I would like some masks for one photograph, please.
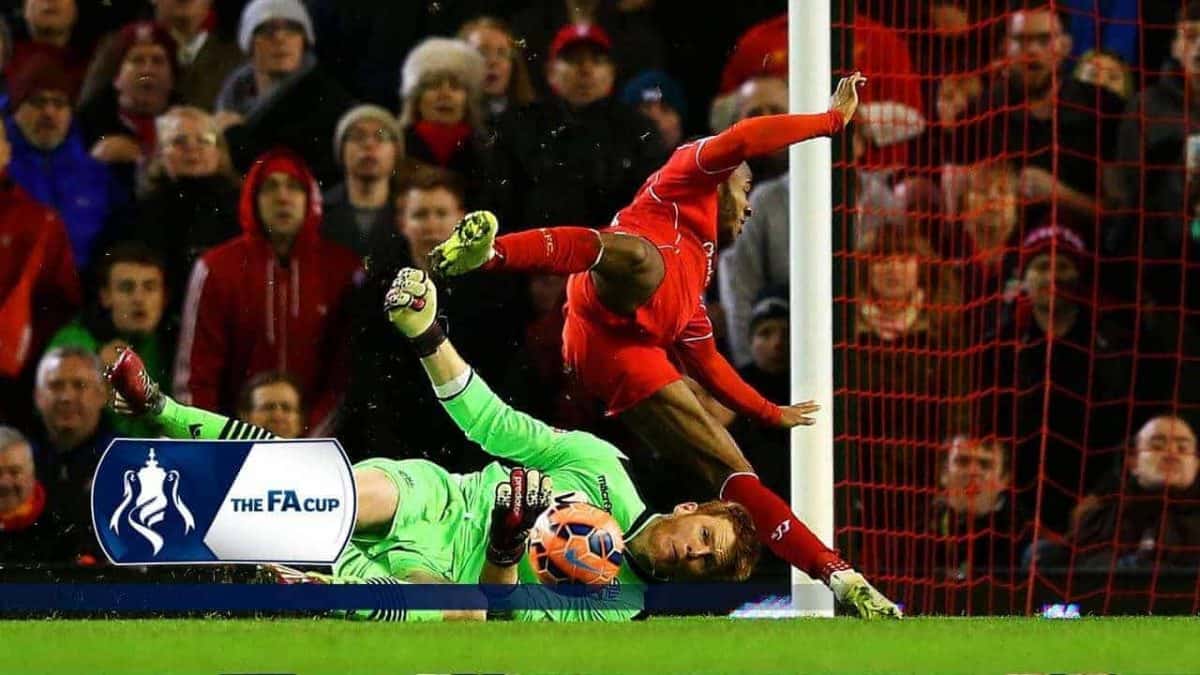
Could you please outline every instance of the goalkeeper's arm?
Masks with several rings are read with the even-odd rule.
[[[385,307],[391,321],[410,341],[446,410],[465,434],[491,454],[520,464],[545,470],[561,468],[585,458],[619,457],[620,453],[606,442],[583,432],[563,433],[529,415],[516,410],[497,397],[461,357],[450,343],[435,320],[437,296],[436,289],[426,273],[409,268],[400,271],[388,294]]]

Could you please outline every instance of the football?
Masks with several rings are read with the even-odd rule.
[[[610,514],[594,506],[584,503],[571,503],[548,508],[537,520],[530,534],[530,561],[541,583],[552,585],[568,583],[601,585],[610,583],[617,575],[623,560],[624,542],[620,528]]]

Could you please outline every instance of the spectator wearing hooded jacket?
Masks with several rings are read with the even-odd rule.
[[[15,72],[10,83],[12,113],[4,121],[11,150],[11,163],[8,167],[8,175],[38,201],[58,212],[67,227],[74,260],[81,270],[90,266],[97,243],[103,241],[116,213],[130,200],[127,190],[117,182],[109,168],[91,157],[72,108],[69,78],[59,63],[48,57],[31,58],[21,70]]]
[[[310,427],[315,435],[325,431],[322,423],[333,412],[343,390],[346,338],[346,299],[361,274],[358,258],[350,251],[320,236],[322,208],[318,185],[302,159],[289,151],[281,149],[266,153],[253,164],[242,187],[239,211],[242,235],[205,253],[194,267],[186,295],[175,368],[174,391],[180,401],[229,414],[236,413],[239,390],[252,375],[269,370],[286,370],[296,376],[310,405]]]

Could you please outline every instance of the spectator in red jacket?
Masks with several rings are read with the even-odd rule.
[[[11,153],[4,127],[0,124],[0,419],[28,428],[33,420],[27,394],[33,382],[29,355],[39,354],[48,338],[77,311],[81,303],[80,285],[65,226],[54,212],[35,201],[9,178],[7,171]]]
[[[310,402],[310,429],[319,434],[326,417],[333,412],[344,386],[343,356],[348,322],[343,318],[346,297],[360,274],[359,260],[352,252],[323,238],[318,231],[322,215],[320,189],[302,159],[285,149],[267,151],[252,165],[242,189],[238,215],[244,234],[205,253],[194,267],[185,300],[175,371],[175,393],[183,402],[231,414],[236,412],[238,392],[247,380],[261,371],[282,370],[293,373],[302,384],[304,398]]]

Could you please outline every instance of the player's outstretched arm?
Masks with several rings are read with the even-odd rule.
[[[585,434],[571,434],[566,437],[547,424],[513,408],[499,398],[459,355],[436,321],[437,292],[432,279],[423,271],[407,268],[400,271],[386,297],[385,308],[391,321],[409,340],[420,359],[442,404],[460,429],[488,453],[524,465],[549,470],[563,466],[590,454],[617,455],[616,450],[606,443]]]
[[[811,401],[789,406],[780,406],[768,400],[747,383],[717,349],[713,337],[712,326],[707,314],[707,308],[701,304],[689,323],[677,344],[676,350],[688,373],[721,402],[739,413],[768,426],[779,426],[790,428],[799,425],[811,425],[816,421],[810,416],[819,410],[819,406]]]
[[[854,74],[839,81],[827,112],[814,114],[786,114],[755,117],[742,120],[719,134],[705,141],[697,156],[699,168],[707,172],[718,172],[736,166],[748,158],[772,153],[794,144],[817,137],[833,135],[849,124],[858,107],[858,89],[868,81],[860,72]]]

